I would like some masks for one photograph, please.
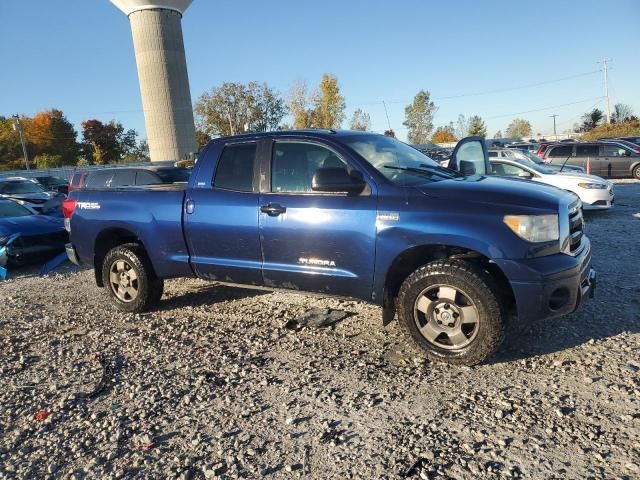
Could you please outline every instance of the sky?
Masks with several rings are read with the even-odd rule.
[[[315,88],[324,72],[336,75],[347,105],[345,128],[353,110],[360,107],[371,115],[373,131],[382,131],[390,126],[404,139],[404,108],[421,88],[429,91],[438,108],[434,120],[435,127],[456,120],[459,115],[480,115],[486,122],[489,136],[506,128],[515,117],[530,120],[535,133],[553,133],[552,114],[556,113],[558,134],[572,127],[583,113],[596,107],[604,109],[604,86],[601,59],[610,59],[609,82],[610,104],[626,103],[640,114],[640,63],[636,52],[640,43],[640,0],[497,1],[339,0],[306,1],[282,0],[195,0],[183,15],[183,30],[192,100],[226,81],[247,82],[251,80],[266,82],[285,96],[293,82],[303,80]],[[61,109],[78,128],[85,119],[116,120],[146,136],[130,28],[127,17],[107,0],[0,0],[0,62],[0,115],[32,114],[48,108]],[[384,112],[383,99],[388,107],[389,123]]]

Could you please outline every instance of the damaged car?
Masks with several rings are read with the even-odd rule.
[[[50,211],[52,204],[59,207],[64,199],[66,195],[53,191],[49,191],[36,181],[20,177],[10,177],[8,178],[0,179],[0,198],[10,199],[39,213],[46,213]]]
[[[0,199],[0,248],[4,252],[0,259],[0,266],[16,266],[45,260],[63,251],[68,238],[63,219],[37,214],[34,210],[7,199]]]

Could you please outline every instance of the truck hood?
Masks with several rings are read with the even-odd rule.
[[[64,223],[63,219],[39,215],[28,215],[30,216],[16,217],[0,218],[0,237],[9,236],[18,233],[22,236],[42,235],[49,233],[55,233],[64,230]]]
[[[443,199],[460,200],[491,205],[500,205],[519,206],[557,211],[559,202],[562,198],[569,203],[575,199],[575,195],[564,192],[554,187],[521,179],[473,175],[469,177],[441,181],[416,187],[425,195]]]

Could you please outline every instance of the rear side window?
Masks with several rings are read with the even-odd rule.
[[[599,150],[599,146],[595,145],[576,145],[576,156],[583,157],[591,157],[598,156]]]
[[[253,184],[256,150],[256,143],[245,143],[243,144],[229,145],[224,148],[217,167],[213,184],[214,188],[244,192],[254,192]]]
[[[550,157],[567,157],[572,155],[573,150],[573,146],[569,145],[570,146],[562,146],[552,147],[548,155]]]
[[[104,170],[102,171],[94,171],[90,173],[86,179],[85,184],[85,188],[101,188],[110,187],[112,178],[114,174],[113,170]]]
[[[135,184],[135,170],[119,170],[115,172],[113,177],[111,181],[111,187],[130,186]]]
[[[151,172],[143,170],[136,171],[135,185],[150,185],[162,183],[162,180],[158,176]]]

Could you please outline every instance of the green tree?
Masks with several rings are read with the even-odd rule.
[[[5,170],[24,168],[24,163],[22,151],[18,133],[14,130],[13,126],[14,122],[13,118],[0,116],[0,169]]]
[[[454,133],[457,138],[461,139],[469,135],[469,121],[464,115],[460,114],[457,119],[455,128]]]
[[[288,100],[288,106],[289,112],[293,119],[291,127],[293,129],[303,129],[312,127],[311,102],[308,95],[308,90],[306,82],[302,80],[303,81],[296,81],[290,88]]]
[[[344,120],[345,116],[346,103],[344,98],[340,93],[340,88],[338,84],[338,80],[336,76],[325,73],[322,77],[318,89],[313,96],[313,109],[311,113],[311,125],[316,128],[339,128]]]
[[[506,131],[506,135],[508,138],[515,137],[519,137],[521,138],[531,136],[532,128],[530,122],[523,119],[515,118],[509,125]]]
[[[219,87],[215,87],[209,92],[203,93],[196,101],[194,110],[196,114],[198,130],[210,137],[234,135],[249,131],[265,131],[277,129],[279,123],[286,113],[286,107],[284,101],[278,92],[269,87],[266,83],[261,84],[253,81],[246,84],[231,82],[225,82]]]
[[[470,117],[469,122],[468,135],[473,136],[478,136],[485,137],[487,133],[487,129],[485,123],[480,116],[476,115]]]
[[[405,120],[402,124],[408,128],[407,139],[409,143],[416,144],[427,143],[433,130],[433,116],[436,110],[434,103],[430,99],[430,95],[428,91],[420,90],[415,96],[412,103],[405,107]]]
[[[370,130],[371,126],[370,115],[362,110],[360,107],[353,112],[350,123],[350,129],[353,130],[366,131]]]
[[[37,168],[41,169],[48,168],[57,168],[63,166],[63,159],[62,155],[56,154],[52,154],[45,153],[38,155],[34,158],[34,162]]]
[[[582,124],[576,124],[574,128],[575,132],[588,132],[592,130],[602,123],[604,119],[604,114],[599,108],[595,108],[589,112],[586,112],[582,117]]]
[[[129,146],[127,143],[127,136],[122,125],[114,120],[104,123],[95,119],[82,121],[83,150],[87,159],[91,159],[93,164],[105,164],[120,161]]]

